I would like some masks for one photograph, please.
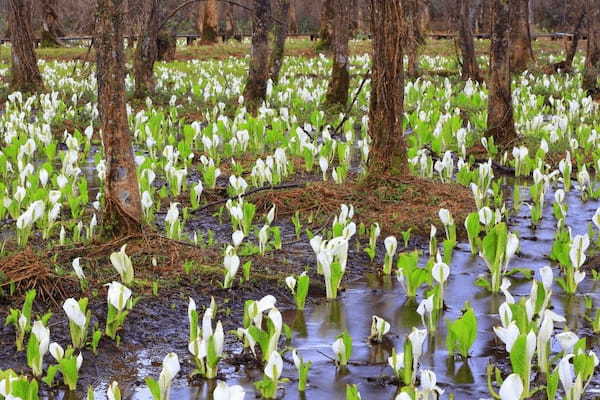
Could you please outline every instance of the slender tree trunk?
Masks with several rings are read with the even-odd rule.
[[[587,20],[588,28],[587,30],[588,34],[586,58],[582,87],[589,93],[596,96],[600,91],[598,80],[600,77],[600,0],[587,0],[587,12],[588,16]]]
[[[529,22],[529,0],[509,0],[510,41],[510,65],[512,73],[520,73],[526,70],[533,58],[533,54],[531,42],[531,36]]]
[[[335,15],[334,19],[333,42],[333,60],[332,73],[327,92],[325,101],[328,106],[336,105],[345,106],[348,100],[348,92],[350,84],[349,65],[349,48],[350,26],[350,13],[347,0],[334,0]]]
[[[357,34],[358,30],[359,7],[359,0],[350,0],[349,11],[351,13],[350,26],[350,37],[354,37]]]
[[[290,0],[289,19],[289,33],[293,34],[297,34],[300,32],[299,31],[296,8],[296,0]]]
[[[266,98],[267,86],[267,82],[269,78],[269,51],[268,34],[270,30],[271,22],[271,11],[270,0],[255,0],[252,28],[253,29],[252,36],[251,57],[248,77],[244,91],[244,96],[247,107],[251,112],[255,113],[260,105]]]
[[[8,0],[8,21],[11,44],[11,66],[10,89],[23,92],[37,92],[43,88],[43,81],[37,63],[37,59],[34,50],[34,45],[31,24],[31,2],[28,0]]]
[[[234,38],[236,34],[237,27],[236,22],[234,16],[234,12],[233,5],[227,2],[224,6],[225,28],[225,36],[227,40]]]
[[[218,41],[218,25],[219,17],[218,13],[217,0],[206,0],[206,5],[204,9],[202,39],[202,44],[216,44]]]
[[[466,81],[470,79],[476,81],[480,81],[480,74],[475,52],[475,48],[473,34],[472,30],[474,13],[472,12],[473,8],[470,0],[457,0],[456,11],[458,15],[456,19],[455,19],[458,30],[458,36],[457,40],[461,53],[462,57],[461,78]]]
[[[320,29],[319,42],[317,45],[317,50],[322,51],[330,51],[332,43],[333,27],[333,21],[335,14],[334,5],[334,0],[322,0],[321,4],[320,25]]]
[[[97,30],[96,45],[99,112],[102,131],[102,139],[106,162],[105,193],[105,207],[103,215],[103,224],[107,230],[117,234],[141,230],[142,212],[132,144],[128,127],[125,94],[125,65],[123,43],[123,0],[97,0]]]
[[[135,96],[139,98],[145,97],[153,93],[155,88],[155,83],[153,69],[158,57],[158,45],[159,13],[160,0],[145,0],[144,8],[146,16],[146,20],[143,27],[135,54],[134,61],[135,89]]]
[[[274,22],[273,26],[274,28],[274,38],[273,47],[270,56],[270,77],[273,83],[277,83],[279,81],[279,77],[284,58],[285,48],[285,44],[288,32],[288,24],[284,23]],[[273,3],[274,8],[273,12],[275,21],[287,22],[288,20],[290,4],[290,0],[274,0]]]
[[[418,68],[418,54],[420,47],[425,43],[425,32],[428,21],[428,11],[424,0],[403,0],[405,17],[407,22],[405,26],[407,42],[408,64],[408,77],[415,78],[419,75]]]
[[[581,10],[577,18],[573,36],[570,41],[566,41],[566,53],[565,60],[559,62],[552,65],[552,72],[558,72],[560,71],[568,73],[572,71],[572,67],[573,61],[578,49],[580,40],[582,39],[582,34],[585,27],[585,21],[586,11],[584,7],[581,7],[580,10]]]
[[[64,44],[59,38],[65,34],[59,27],[58,18],[56,11],[56,0],[41,0],[40,2],[42,14],[42,18],[41,47],[62,47]]]
[[[492,0],[492,26],[490,56],[490,72],[488,101],[487,136],[493,137],[496,144],[506,147],[514,142],[517,136],[513,118],[509,48],[510,32],[508,0]]]
[[[206,5],[206,1],[200,1],[198,4],[196,17],[195,22],[196,31],[199,36],[202,37],[203,32],[204,28],[204,17]],[[201,39],[197,42],[200,43]]]
[[[373,140],[369,160],[369,176],[378,177],[385,173],[404,175],[408,173],[406,146],[403,136],[402,117],[403,119],[404,81],[403,61],[404,51],[403,46],[406,42],[406,30],[403,26],[407,23],[402,0],[370,0],[373,41],[373,61],[371,75],[371,90],[369,116],[369,134]]]

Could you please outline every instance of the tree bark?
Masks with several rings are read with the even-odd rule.
[[[271,25],[271,11],[270,0],[256,0],[254,4],[254,12],[252,26],[252,34],[251,57],[248,76],[244,92],[245,102],[250,112],[255,113],[260,105],[266,98],[267,86],[267,82],[269,78],[269,50],[268,35]]]
[[[585,67],[582,86],[589,93],[595,96],[600,92],[598,81],[600,77],[600,0],[587,0],[587,12],[588,16],[587,21],[588,26],[587,29],[588,35],[586,57]]]
[[[236,36],[237,25],[234,16],[234,12],[233,5],[227,2],[224,6],[225,31],[225,37],[228,41]]]
[[[158,45],[159,13],[160,0],[145,0],[144,9],[148,11],[146,13],[146,18],[135,53],[134,62],[135,90],[134,95],[138,98],[142,98],[154,93],[155,83],[153,69],[158,57]]]
[[[123,43],[123,0],[97,0],[97,33],[96,42],[98,95],[99,111],[102,133],[102,139],[106,162],[105,193],[105,206],[103,216],[103,225],[107,231],[117,234],[140,231],[142,224],[142,214],[139,189],[133,150],[128,124],[125,97],[125,65]]]
[[[298,24],[296,8],[296,0],[290,0],[289,19],[289,33],[294,34],[298,34],[299,31]]]
[[[204,27],[204,17],[206,5],[206,1],[200,1],[198,4],[196,17],[195,24],[197,34],[201,37],[203,33]]]
[[[475,16],[471,2],[471,0],[457,0],[456,8],[457,16],[455,19],[458,32],[458,36],[457,41],[462,55],[461,78],[466,81],[470,79],[476,81],[481,80],[480,75],[479,68],[476,57],[473,33],[473,17]]]
[[[202,44],[209,45],[216,44],[218,41],[218,25],[219,17],[218,13],[217,0],[206,0],[205,3],[203,19],[203,26],[201,40]]]
[[[317,51],[329,51],[332,45],[333,25],[333,20],[335,16],[334,4],[334,0],[322,0],[321,6],[320,21],[320,28],[319,41],[317,45]]]
[[[42,22],[41,43],[41,47],[61,47],[65,44],[58,38],[65,35],[59,26],[57,13],[56,12],[56,0],[41,0]]]
[[[288,21],[290,5],[290,0],[274,0],[273,3],[274,7],[273,14],[276,21],[286,22],[285,23],[273,22],[274,38],[273,47],[270,56],[270,78],[274,84],[278,82],[281,69],[283,62],[285,50],[285,44],[288,32],[288,25],[286,21]]]
[[[409,77],[414,78],[418,77],[418,54],[420,47],[425,43],[425,31],[427,28],[429,15],[426,5],[425,0],[403,0],[404,8],[405,8],[404,12],[406,20],[405,28],[407,41],[408,65],[407,70]]]
[[[8,21],[11,44],[11,66],[10,89],[23,92],[37,92],[43,88],[43,81],[37,63],[37,59],[34,50],[33,36],[31,25],[31,2],[28,0],[8,0]]]
[[[386,173],[404,175],[408,173],[407,155],[402,126],[404,93],[404,69],[403,62],[404,50],[403,46],[406,42],[406,32],[407,16],[402,13],[405,9],[403,0],[370,0],[373,41],[373,61],[371,75],[371,90],[369,116],[369,134],[373,140],[369,160],[369,176],[378,177]]]
[[[510,42],[510,68],[513,73],[520,73],[526,70],[529,64],[533,59],[533,54],[531,42],[531,37],[529,21],[529,0],[509,0]]]
[[[582,38],[583,29],[585,28],[585,20],[586,12],[585,7],[581,7],[579,15],[578,15],[574,29],[574,34],[570,41],[566,41],[566,53],[565,60],[554,64],[551,66],[552,72],[558,72],[560,71],[568,73],[572,71],[572,67],[573,61],[578,49],[579,43]]]
[[[494,138],[495,143],[503,147],[507,147],[515,141],[517,136],[514,124],[513,116],[509,49],[510,29],[508,0],[492,0],[492,26],[490,56],[490,70],[487,125],[487,136]]]
[[[347,0],[333,0],[335,11],[333,37],[333,60],[332,73],[327,92],[325,103],[329,106],[337,105],[341,106],[345,106],[348,100],[348,92],[350,84],[349,65],[349,54],[350,22],[350,11],[348,5]]]

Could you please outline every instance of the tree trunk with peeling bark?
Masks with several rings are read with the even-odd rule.
[[[65,35],[59,25],[58,18],[56,11],[56,0],[41,0],[40,3],[41,4],[42,18],[41,47],[62,47],[64,44],[59,38]]]
[[[293,34],[297,34],[299,32],[297,16],[296,7],[296,0],[290,0],[289,17],[289,33]]]
[[[510,38],[509,7],[508,0],[492,0],[492,26],[489,71],[490,69],[488,104],[487,129],[487,136],[494,138],[495,143],[503,147],[507,147],[515,141],[517,136],[514,124],[512,103],[511,78],[509,48]]]
[[[373,42],[373,61],[371,73],[371,90],[369,116],[369,134],[373,140],[369,158],[369,175],[376,178],[384,174],[407,175],[408,171],[407,151],[402,128],[404,93],[404,71],[403,59],[406,40],[406,17],[403,13],[405,9],[403,0],[370,0]]]
[[[598,81],[600,77],[600,0],[587,0],[587,12],[588,16],[587,21],[588,26],[587,29],[588,35],[585,67],[582,86],[589,93],[595,96],[600,93],[600,89]]]
[[[278,82],[281,69],[283,62],[285,50],[285,44],[288,32],[288,21],[290,5],[290,0],[273,0],[273,13],[275,22],[273,22],[274,38],[272,50],[270,56],[270,78],[274,84]]]
[[[10,89],[23,92],[37,92],[43,88],[43,83],[40,71],[37,64],[37,59],[34,50],[34,45],[31,24],[31,2],[28,0],[8,0],[8,22],[11,44],[11,64]]]
[[[158,57],[158,33],[160,21],[159,20],[159,12],[160,0],[145,0],[144,7],[146,18],[135,53],[134,62],[135,90],[134,97],[142,98],[152,94],[155,88],[154,71],[154,65]]]
[[[205,0],[206,6],[205,4],[204,10],[203,21],[202,25],[203,27],[201,35],[201,40],[202,44],[207,44],[209,45],[218,43],[218,28],[219,16],[217,4],[217,0]]]
[[[269,78],[269,48],[268,37],[271,25],[271,11],[270,0],[256,0],[254,4],[254,12],[252,26],[252,34],[251,57],[248,76],[244,92],[245,102],[250,112],[255,113],[260,105],[266,98],[267,86],[267,82]]]
[[[466,81],[470,79],[476,81],[480,81],[480,75],[479,68],[476,57],[474,39],[472,30],[474,25],[473,20],[474,16],[473,7],[470,0],[457,0],[456,9],[457,15],[455,19],[455,23],[457,27],[458,33],[457,41],[462,55],[461,78]]]
[[[533,59],[533,52],[531,42],[531,37],[529,21],[529,0],[509,0],[510,41],[510,64],[512,73],[520,73],[526,70],[529,64]]]
[[[102,140],[106,162],[105,191],[105,206],[103,214],[103,224],[106,230],[114,235],[141,231],[142,223],[142,213],[139,189],[131,137],[128,126],[125,95],[125,64],[123,44],[123,0],[97,0],[97,31],[95,43],[96,51],[99,112],[102,131]]]
[[[333,53],[333,59],[332,74],[330,79],[325,102],[328,106],[338,105],[345,106],[348,100],[348,92],[350,84],[349,65],[349,57],[350,19],[350,11],[346,0],[333,0],[335,12],[334,21],[333,39],[332,43]]]
[[[333,20],[335,16],[334,4],[334,0],[322,0],[321,5],[320,22],[320,26],[319,41],[317,45],[317,51],[330,51],[332,43],[333,27]]]

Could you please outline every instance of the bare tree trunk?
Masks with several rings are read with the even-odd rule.
[[[529,0],[509,0],[510,41],[510,64],[511,72],[516,73],[520,73],[526,70],[529,64],[533,59],[533,55],[529,22]]]
[[[244,98],[249,111],[255,113],[260,105],[266,98],[267,86],[267,82],[269,78],[269,51],[268,34],[270,30],[271,22],[271,11],[270,0],[256,0],[254,4],[254,13],[252,27],[252,38],[251,57],[248,77],[244,91]]]
[[[214,44],[218,42],[218,24],[219,18],[218,13],[217,0],[206,0],[206,5],[204,9],[203,23],[203,27],[201,40],[202,44]]]
[[[37,92],[43,88],[43,81],[37,63],[37,59],[34,50],[33,36],[31,25],[31,2],[28,0],[8,0],[8,16],[11,45],[11,68],[10,89],[23,92]]]
[[[319,41],[317,45],[317,51],[330,51],[332,43],[333,27],[333,20],[335,16],[335,11],[333,5],[334,0],[322,0],[321,6],[320,23],[320,30]]]
[[[154,93],[155,83],[153,69],[158,57],[158,45],[159,13],[160,0],[145,0],[144,8],[146,16],[146,20],[139,39],[134,58],[135,92],[135,97],[142,98]]]
[[[283,23],[275,22],[273,26],[275,39],[274,37],[273,47],[270,56],[270,77],[273,83],[277,83],[279,81],[279,77],[284,58],[285,46],[288,30],[288,25],[287,23],[289,14],[290,0],[273,0],[274,7],[273,14],[276,21],[285,22]]]
[[[406,42],[406,32],[407,16],[403,14],[404,9],[402,0],[370,0],[373,41],[373,62],[371,74],[371,90],[369,116],[369,134],[373,141],[369,161],[369,176],[379,177],[384,173],[404,175],[408,173],[406,146],[403,136],[402,117],[403,119],[404,81],[403,61],[404,51],[403,46]]]
[[[333,37],[333,60],[332,73],[327,92],[325,103],[329,106],[336,105],[345,106],[348,100],[348,92],[350,84],[349,65],[349,52],[350,22],[350,13],[347,0],[333,0],[335,11]]]
[[[234,12],[233,5],[229,3],[224,4],[225,30],[225,36],[227,40],[234,38],[236,34],[237,27],[236,22],[234,16]]]
[[[461,52],[462,57],[461,78],[466,81],[470,79],[477,81],[481,80],[475,52],[475,47],[472,29],[473,25],[473,19],[474,15],[471,0],[457,0],[456,8],[457,16],[455,19],[458,30],[458,37],[457,41]]]
[[[299,31],[296,8],[296,0],[290,0],[289,19],[289,33],[293,34],[297,34],[300,32]]]
[[[514,142],[517,136],[515,129],[513,117],[511,83],[509,48],[510,29],[509,18],[509,6],[507,0],[492,0],[492,31],[491,35],[489,92],[488,99],[487,136],[493,137],[496,144],[506,147]]]
[[[99,112],[102,131],[102,139],[106,161],[105,194],[105,207],[103,215],[103,224],[105,228],[115,234],[141,231],[142,215],[139,189],[133,150],[127,119],[125,96],[125,65],[123,43],[123,0],[97,0],[97,30],[96,45]]]
[[[597,95],[600,91],[598,80],[600,77],[600,0],[587,0],[587,12],[588,16],[587,20],[588,26],[588,34],[586,58],[582,87],[592,95]]]
[[[58,17],[56,11],[56,0],[41,0],[42,22],[41,42],[40,47],[61,47],[65,44],[58,38],[64,36],[64,32],[59,28]]]
[[[204,27],[204,17],[206,5],[206,1],[200,1],[198,4],[196,17],[195,24],[197,34],[201,37],[203,33]]]
[[[554,64],[551,67],[551,72],[558,72],[560,71],[568,73],[572,71],[572,67],[573,61],[578,49],[580,40],[582,39],[582,35],[585,23],[586,12],[585,7],[580,8],[580,13],[577,18],[573,36],[570,41],[565,42],[567,46],[565,60]]]
[[[359,0],[350,0],[349,11],[351,13],[350,24],[350,37],[354,37],[358,31],[359,6]]]
[[[408,76],[415,79],[418,75],[418,54],[420,47],[425,43],[425,32],[428,21],[428,11],[424,0],[403,0],[404,10],[406,21],[405,27],[407,42],[408,64]]]

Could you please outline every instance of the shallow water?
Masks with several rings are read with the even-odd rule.
[[[393,278],[387,279],[368,272],[362,277],[346,284],[346,289],[336,301],[321,300],[304,312],[289,310],[284,313],[285,322],[291,326],[294,332],[292,344],[306,360],[312,361],[308,391],[303,394],[296,390],[296,370],[290,362],[285,362],[283,376],[291,380],[281,388],[280,399],[345,399],[346,384],[357,384],[364,399],[393,399],[397,388],[387,380],[393,373],[386,363],[393,345],[400,352],[406,336],[414,326],[422,327],[416,307],[422,296],[418,295],[417,302],[408,301],[401,286]],[[482,259],[471,255],[468,243],[460,243],[455,250],[445,297],[447,309],[436,333],[427,339],[420,367],[433,370],[437,375],[438,383],[445,391],[442,399],[453,393],[457,399],[489,398],[486,382],[485,370],[489,363],[506,364],[504,346],[495,336],[491,327],[499,325],[497,309],[504,300],[503,295],[491,295],[473,284],[478,275],[486,273],[487,269]],[[512,261],[509,267],[526,267],[536,271],[551,262],[544,256],[550,253],[555,225],[551,207],[554,195],[551,190],[546,197],[544,216],[537,229],[531,229],[528,208],[524,203],[518,213],[510,218],[511,230],[520,236],[520,252]],[[599,305],[598,282],[588,278],[580,285],[577,296],[567,297],[557,285],[554,291],[554,311],[566,316],[568,326],[581,336],[587,336],[592,348],[597,351],[599,343],[583,318],[585,296],[592,297],[595,305]],[[467,300],[473,307],[478,317],[478,335],[469,359],[465,361],[449,358],[445,345],[446,335],[445,319],[456,319]],[[131,360],[114,378],[136,399],[144,400],[152,398],[142,382],[147,375],[156,376],[160,366],[149,362],[152,356],[140,350]],[[565,196],[569,207],[567,222],[575,234],[585,233],[592,216],[600,204],[596,201],[582,202],[574,191]],[[354,342],[352,361],[347,371],[339,373],[331,360],[331,345],[342,330],[348,330]],[[255,369],[235,368],[222,361],[220,368],[228,383],[243,385],[247,393],[247,398],[252,398],[254,390],[252,383],[260,379],[262,372]],[[208,382],[191,386],[183,379],[174,385],[172,399],[211,399],[214,383]],[[373,346],[367,343],[373,314],[386,319],[392,326],[388,344]],[[528,295],[531,284],[524,279],[512,278],[511,293],[515,296]],[[600,380],[597,375],[588,389],[587,398],[593,398],[599,391]],[[107,382],[101,382],[96,387],[97,399],[103,398]],[[299,243],[293,246],[310,253],[307,243]],[[523,201],[527,202],[527,191],[521,188]],[[375,270],[377,266],[365,265],[359,267]],[[350,259],[353,267],[360,257],[354,257]],[[555,277],[558,276],[558,266],[554,265]]]

